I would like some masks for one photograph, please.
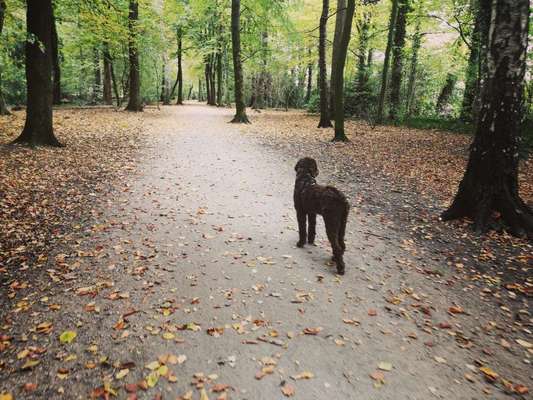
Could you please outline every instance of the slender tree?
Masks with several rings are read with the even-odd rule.
[[[520,127],[523,111],[522,104],[528,42],[529,0],[493,0],[490,7],[491,19],[487,46],[487,62],[489,66],[485,75],[481,98],[482,106],[478,117],[475,137],[472,145],[466,170],[453,203],[441,216],[444,221],[464,217],[473,218],[476,231],[482,232],[487,229],[493,212],[498,212],[513,234],[533,238],[533,212],[519,196],[518,170],[519,162],[518,149],[520,138]]]
[[[335,96],[335,88],[333,83],[337,77],[335,76],[337,69],[335,64],[338,57],[338,52],[340,48],[340,44],[342,36],[342,30],[345,24],[346,14],[346,0],[337,0],[337,7],[335,17],[335,25],[333,42],[332,51],[332,58],[331,73],[330,82],[331,80],[329,102],[330,114],[331,118],[334,118]]]
[[[394,33],[392,55],[391,81],[390,90],[389,120],[396,120],[400,110],[400,93],[403,75],[403,56],[405,41],[407,19],[407,15],[409,11],[409,0],[398,0],[398,9]]]
[[[27,0],[27,14],[26,18],[28,39],[25,46],[26,62],[27,96],[26,121],[22,132],[14,143],[26,143],[34,146],[39,145],[62,146],[53,133],[53,116],[52,105],[53,101],[52,70],[53,65],[52,56],[52,27],[53,19],[52,0]]]
[[[177,40],[178,42],[177,57],[178,66],[177,77],[178,90],[177,101],[178,106],[183,104],[183,82],[182,55],[183,51],[182,46],[183,35],[183,31],[181,25],[177,29]]]
[[[414,107],[415,92],[415,88],[418,66],[418,56],[420,48],[422,43],[421,22],[420,18],[418,18],[415,28],[415,31],[412,38],[411,53],[410,64],[410,68],[407,89],[407,95],[406,108],[408,118],[412,114]]]
[[[447,105],[449,104],[452,95],[457,81],[457,76],[452,73],[448,73],[446,77],[445,83],[439,95],[436,105],[436,110],[435,110],[437,114],[443,114]]]
[[[240,0],[232,0],[231,15],[231,24],[232,46],[234,73],[234,86],[236,109],[236,113],[231,122],[236,123],[250,123],[250,122],[246,114],[246,107],[244,101],[243,85],[244,81],[243,76],[241,54],[240,29]]]
[[[111,74],[112,64],[111,57],[109,53],[109,45],[106,41],[103,44],[103,49],[102,53],[103,59],[103,97],[104,103],[108,105],[112,105],[113,101],[112,94],[112,72]]]
[[[143,107],[140,92],[140,69],[138,49],[137,38],[137,24],[139,16],[139,9],[138,0],[129,0],[129,5],[128,28],[129,32],[128,39],[129,69],[129,101],[126,110],[135,112],[139,112],[143,110]]]
[[[382,122],[387,91],[388,77],[388,73],[390,60],[390,56],[393,43],[394,33],[394,29],[395,29],[398,10],[398,0],[392,0],[392,6],[389,23],[388,33],[388,37],[383,65],[381,86],[376,119],[377,119],[377,122]]]
[[[333,141],[348,141],[344,131],[344,70],[349,43],[351,36],[351,32],[353,17],[355,10],[355,0],[347,0],[346,13],[345,19],[338,51],[335,66],[336,67],[335,80],[333,83],[335,94],[335,104],[334,108],[335,112],[335,132]]]
[[[10,113],[7,107],[3,96],[2,87],[2,77],[1,75],[2,71],[2,67],[0,64],[0,115],[9,115]],[[4,0],[0,0],[0,38],[2,33],[4,22],[6,10],[6,4]]]
[[[310,47],[308,50],[308,54],[309,60],[307,67],[307,86],[305,98],[305,103],[308,104],[311,97],[312,90],[313,84],[312,86],[313,76],[313,64],[311,60],[312,51]]]
[[[329,113],[328,102],[328,86],[326,62],[326,52],[327,30],[327,24],[329,9],[329,0],[323,0],[322,5],[322,12],[319,25],[319,44],[318,48],[319,58],[319,84],[320,106],[320,120],[318,126],[320,128],[332,127]]]

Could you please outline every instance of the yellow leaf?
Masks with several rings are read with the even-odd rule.
[[[38,360],[28,360],[21,368],[24,370],[30,369],[38,365],[41,362]]]
[[[169,332],[165,332],[163,335],[163,338],[167,340],[171,340],[175,338],[175,335],[173,333]]]
[[[314,374],[313,373],[308,371],[305,371],[301,373],[290,377],[295,380],[310,379],[314,378]]]
[[[202,388],[200,392],[200,400],[209,400],[207,393],[205,389],[206,388]]]
[[[157,384],[159,379],[159,375],[158,371],[154,371],[150,373],[146,378],[147,385],[152,388]]]
[[[65,331],[60,335],[59,339],[62,344],[68,344],[70,343],[76,338],[77,334],[75,331]]]
[[[161,365],[157,370],[160,376],[165,376],[167,375],[169,371],[167,366],[165,365]]]
[[[158,369],[160,367],[160,363],[157,361],[153,361],[146,365],[146,368],[152,370],[152,371]]]
[[[13,397],[11,393],[4,393],[0,394],[0,400],[13,400]]]
[[[129,372],[129,369],[122,369],[115,375],[116,379],[120,380],[121,379],[125,377]]]

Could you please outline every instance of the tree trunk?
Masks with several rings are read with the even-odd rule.
[[[3,96],[2,87],[2,80],[1,75],[2,71],[2,67],[0,64],[0,115],[10,115],[10,113],[8,109]],[[0,0],[0,39],[2,33],[5,16],[6,10],[6,4],[4,0]]]
[[[217,106],[221,107],[223,104],[223,62],[222,53],[220,49],[218,50],[216,57],[216,61],[217,81],[217,91],[216,100]]]
[[[103,88],[103,100],[106,105],[112,105],[113,101],[112,94],[112,75],[111,71],[112,67],[111,58],[109,52],[109,45],[106,41],[103,44],[103,67],[104,71]]]
[[[308,50],[309,61],[307,67],[307,87],[305,99],[305,104],[309,103],[311,97],[312,91],[313,70],[313,65],[311,61],[312,52],[310,47]]]
[[[191,85],[189,89],[188,96],[187,95],[187,100],[190,100],[193,89],[193,85]]]
[[[529,0],[493,0],[490,8],[491,14],[490,32],[487,45],[487,60],[488,66],[482,91],[482,106],[478,117],[475,137],[472,145],[466,170],[453,203],[441,216],[444,221],[464,217],[473,218],[476,231],[485,232],[494,212],[498,213],[514,235],[533,237],[533,212],[519,196],[518,173],[518,149],[520,138],[520,126],[523,114],[522,102],[528,39],[529,9]]]
[[[376,119],[378,123],[382,123],[384,110],[386,94],[387,94],[388,75],[390,56],[393,43],[394,33],[398,11],[398,0],[392,0],[392,6],[389,24],[387,45],[386,47],[382,73],[382,79]]]
[[[320,106],[320,120],[318,126],[320,128],[332,127],[328,105],[328,86],[326,62],[326,52],[327,30],[327,24],[329,8],[329,0],[323,0],[322,5],[323,4],[319,27],[319,46],[318,50],[319,56],[319,84]]]
[[[413,111],[413,106],[415,95],[415,86],[417,74],[418,64],[418,54],[421,46],[422,40],[422,35],[420,30],[421,26],[421,20],[422,19],[418,18],[412,42],[412,46],[411,62],[408,82],[407,93],[407,107],[406,105],[407,116],[410,117]]]
[[[33,37],[37,40],[26,40],[26,59],[27,103],[25,125],[21,134],[14,142],[19,143],[27,143],[33,146],[39,145],[62,146],[53,133],[53,115],[52,106],[53,100],[52,69],[53,65],[52,56],[52,27],[53,19],[52,0],[27,0],[27,30],[28,38]]]
[[[448,73],[446,79],[445,83],[439,95],[436,105],[436,114],[442,114],[445,112],[445,108],[449,103],[449,101],[453,93],[457,79],[455,75],[451,73]]]
[[[139,112],[143,110],[143,107],[140,92],[140,68],[137,44],[137,24],[139,15],[138,8],[138,0],[129,0],[129,13],[128,22],[129,34],[128,43],[129,65],[130,69],[129,78],[129,101],[126,110],[135,112]]]
[[[331,75],[330,80],[331,83],[329,91],[330,91],[329,102],[329,110],[331,118],[334,118],[335,96],[335,90],[333,82],[334,82],[336,78],[335,76],[337,68],[336,69],[335,63],[338,57],[338,52],[342,35],[342,30],[345,24],[346,14],[346,0],[337,0],[337,6],[335,22],[335,26],[333,42],[332,55]]]
[[[62,95],[61,90],[61,73],[59,55],[59,40],[57,30],[56,21],[54,16],[52,16],[52,49],[53,71],[53,104],[57,105],[61,104],[61,99]]]
[[[244,102],[243,85],[244,81],[243,76],[241,56],[240,29],[240,0],[232,0],[231,17],[232,50],[233,54],[234,76],[234,86],[236,109],[236,113],[231,122],[238,123],[250,123],[250,122],[246,114],[246,108]]]
[[[392,51],[393,56],[391,72],[390,98],[389,113],[389,119],[393,121],[397,119],[400,112],[400,94],[403,75],[403,54],[405,42],[407,15],[409,11],[409,0],[398,0],[398,10],[394,32],[394,45]]]
[[[177,56],[178,60],[178,68],[177,75],[178,87],[177,104],[182,106],[183,102],[183,81],[182,58],[182,36],[183,36],[181,27],[179,27],[177,32],[178,48]],[[190,93],[189,96],[190,98]]]
[[[98,102],[99,94],[100,96],[101,80],[100,59],[98,49],[95,47],[93,50],[93,68],[94,76],[93,97],[92,101],[94,105]]]
[[[348,141],[344,131],[344,70],[349,43],[351,36],[352,23],[355,10],[355,0],[348,0],[347,3],[345,20],[336,60],[335,61],[336,72],[335,73],[335,80],[333,83],[335,94],[335,104],[334,108],[335,112],[335,133],[333,141]]]
[[[165,58],[162,69],[163,78],[162,81],[162,94],[163,96],[162,101],[163,105],[170,105],[170,90],[168,77],[168,73],[166,63],[166,55]]]
[[[358,25],[359,37],[359,42],[357,54],[357,78],[356,91],[359,95],[368,96],[368,85],[369,77],[367,59],[369,37],[370,21],[370,13],[365,12],[362,17],[362,22]]]

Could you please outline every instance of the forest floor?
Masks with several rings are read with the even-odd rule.
[[[463,171],[469,138],[462,135],[388,127],[371,128],[356,122],[347,123],[351,143],[332,145],[328,140],[332,132],[316,129],[317,118],[300,112],[251,112],[252,125],[230,125],[232,110],[192,104],[135,114],[106,110],[63,110],[56,112],[56,133],[66,148],[32,150],[18,146],[0,146],[0,399],[52,398],[227,399],[482,399],[526,398],[533,385],[532,360],[531,269],[533,248],[529,242],[494,233],[476,238],[465,223],[443,224],[436,218],[451,198]],[[317,247],[296,248],[297,233],[292,201],[295,161],[306,154],[318,159],[321,183],[332,183],[346,192],[353,206],[347,231],[346,276],[335,275],[323,226],[319,220]],[[0,143],[9,143],[21,129],[23,113],[0,118]],[[533,201],[533,167],[531,163],[522,166],[523,198]]]

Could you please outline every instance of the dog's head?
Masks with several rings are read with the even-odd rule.
[[[298,174],[307,172],[312,175],[310,176],[317,177],[319,173],[318,167],[316,161],[312,158],[308,157],[304,157],[299,160],[295,166],[295,170]]]

